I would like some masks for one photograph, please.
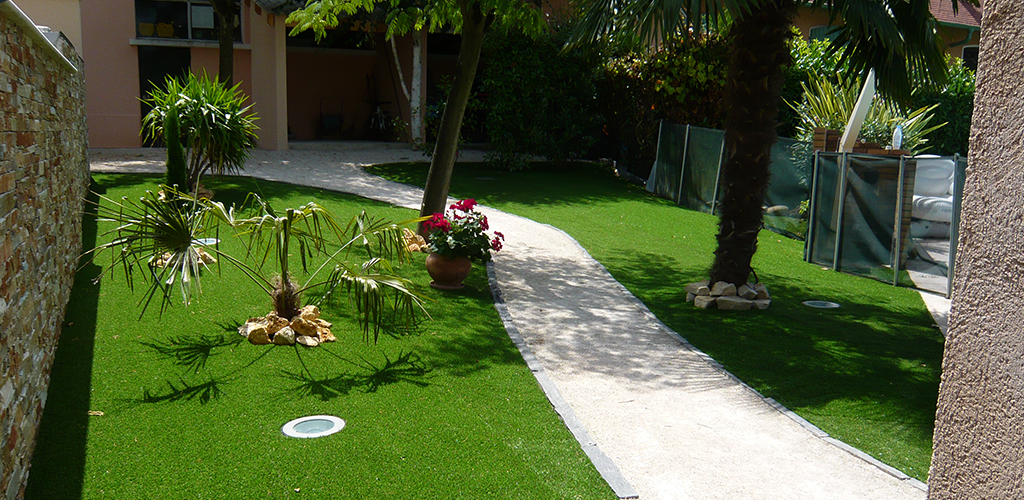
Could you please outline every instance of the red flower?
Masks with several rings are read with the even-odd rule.
[[[491,247],[494,251],[500,251],[502,248],[502,244],[501,240],[497,237],[496,237],[490,241]]]
[[[450,206],[451,209],[467,212],[471,211],[477,204],[475,199],[464,199]]]
[[[496,239],[499,238],[502,240],[506,239],[505,238],[504,235],[500,232],[495,231]]]
[[[485,231],[489,229],[489,227],[488,222],[486,216],[483,216],[480,223],[481,227]]]
[[[449,221],[445,219],[443,214],[438,213],[434,213],[431,218],[424,222],[424,224],[428,230],[439,230],[443,232],[447,232],[451,230],[451,225]]]

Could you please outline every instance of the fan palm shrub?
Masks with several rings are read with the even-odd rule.
[[[170,137],[166,130],[167,118],[175,108],[179,126],[178,140],[182,141],[186,149],[188,189],[194,192],[202,175],[206,173],[221,175],[242,170],[258,140],[256,122],[258,118],[245,103],[248,98],[239,91],[239,84],[229,87],[222,83],[211,79],[205,72],[200,75],[190,73],[183,79],[168,77],[163,88],[155,88],[144,101],[153,108],[142,120],[142,134],[147,140],[171,142],[174,138]]]
[[[421,297],[412,290],[410,281],[397,275],[393,264],[401,264],[409,255],[402,238],[402,224],[419,223],[419,219],[397,223],[359,213],[342,227],[330,212],[315,203],[279,211],[257,195],[250,193],[241,211],[218,202],[182,193],[169,186],[163,186],[164,198],[149,191],[137,201],[125,198],[117,202],[102,195],[96,209],[99,220],[113,221],[117,226],[106,233],[114,236],[112,240],[91,250],[93,256],[109,249],[113,263],[104,273],[120,265],[131,288],[139,277],[149,282],[141,302],[142,314],[155,298],[159,298],[162,312],[171,302],[176,288],[187,306],[201,289],[200,279],[211,255],[237,268],[254,282],[272,299],[274,310],[280,318],[291,319],[299,313],[302,293],[318,288],[323,291],[313,304],[318,304],[344,291],[356,309],[364,335],[367,339],[372,328],[375,340],[380,327],[390,313],[410,320],[419,311],[425,312]],[[247,254],[238,258],[221,249],[220,230],[224,226],[243,242]],[[290,266],[289,255],[297,250],[306,279],[300,284]],[[353,251],[365,254],[365,260],[355,263],[349,261]],[[276,265],[277,274],[269,275],[263,271],[269,261]],[[314,257],[326,257],[323,263],[309,272]]]

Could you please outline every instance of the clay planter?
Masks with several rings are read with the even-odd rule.
[[[430,283],[430,287],[441,290],[457,290],[463,288],[463,281],[468,275],[471,269],[471,261],[466,257],[447,258],[435,253],[430,253],[426,259],[425,265],[429,275],[434,280]]]

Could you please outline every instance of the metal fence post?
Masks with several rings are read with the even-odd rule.
[[[804,258],[805,262],[812,262],[813,257],[812,253],[814,233],[814,225],[817,219],[817,197],[819,188],[818,184],[819,172],[818,174],[820,155],[818,149],[813,152],[813,159],[812,178],[810,196],[807,211],[808,225],[805,240]]]

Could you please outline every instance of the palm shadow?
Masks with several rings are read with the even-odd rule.
[[[210,358],[218,354],[217,349],[235,347],[246,339],[236,334],[200,334],[199,336],[185,335],[180,335],[156,341],[141,341],[140,344],[156,352],[160,357],[171,360],[175,365],[184,367],[196,374],[205,367]],[[240,326],[220,325],[226,331],[234,332]]]
[[[409,383],[423,388],[430,384],[424,380],[432,371],[416,353],[403,351],[393,360],[386,353],[382,362],[375,363],[361,357],[356,362],[346,359],[332,352],[329,354],[352,366],[354,370],[331,375],[318,377],[311,372],[302,361],[302,370],[293,372],[282,370],[279,375],[286,380],[298,383],[285,393],[293,396],[312,397],[325,401],[350,394],[353,390],[360,389],[365,393],[374,393],[382,387],[399,383]],[[300,362],[303,359],[299,353]]]

